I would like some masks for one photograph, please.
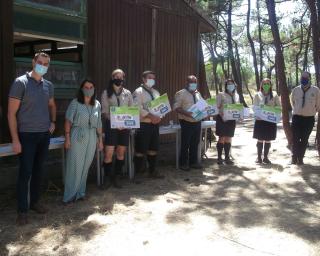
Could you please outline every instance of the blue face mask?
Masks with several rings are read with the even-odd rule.
[[[232,93],[235,89],[235,85],[233,84],[227,84],[227,89],[229,93]]]
[[[153,79],[147,79],[147,80],[146,84],[148,88],[152,88],[155,84],[155,80]]]
[[[38,75],[43,76],[47,73],[48,67],[38,64],[36,64],[34,68],[34,70]]]
[[[188,88],[189,88],[190,91],[195,91],[197,88],[197,83],[190,83]]]
[[[301,78],[301,85],[305,86],[309,85],[309,79],[307,78]]]
[[[83,91],[84,96],[91,97],[94,95],[95,89],[94,88],[90,89],[82,88],[82,93]]]

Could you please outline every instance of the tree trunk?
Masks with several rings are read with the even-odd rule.
[[[308,57],[309,47],[311,35],[311,23],[310,21],[310,25],[308,29],[307,38],[304,54],[303,65],[303,70],[306,71],[308,66]]]
[[[263,64],[264,66],[263,60],[264,56],[263,55],[263,49],[262,38],[261,29],[262,31],[261,24],[260,7],[260,0],[256,0],[257,13],[258,27],[258,32],[259,46],[260,64],[260,78],[262,81],[263,77]]]
[[[276,90],[277,94],[281,96],[281,93],[279,89],[279,80],[277,67],[277,63],[275,61],[275,76],[276,86]],[[276,56],[275,59],[276,61]]]
[[[228,20],[227,33],[228,49],[228,53],[230,61],[233,77],[233,78],[238,86],[237,87],[237,91],[239,95],[240,99],[240,101],[246,108],[247,106],[247,105],[244,99],[242,89],[242,83],[239,77],[236,65],[233,51],[232,36],[232,0],[230,0],[228,8]]]
[[[267,70],[267,78],[271,79],[272,77],[272,72],[275,67],[275,65],[270,66]]]
[[[300,71],[299,68],[299,59],[302,52],[303,46],[304,37],[303,26],[303,21],[302,21],[304,14],[301,19],[301,38],[299,50],[296,55],[295,58],[295,66],[296,72],[295,72],[296,77],[295,86],[298,86],[299,84]]]
[[[311,20],[311,26],[312,32],[313,38],[312,36],[313,50],[313,58],[315,71],[317,86],[320,87],[320,41],[319,23],[319,19],[317,11],[316,1],[314,0],[306,0],[310,12]]]
[[[293,145],[292,144],[292,131],[290,127],[289,118],[289,112],[291,108],[289,97],[289,92],[287,86],[285,71],[285,65],[282,47],[277,21],[275,9],[275,4],[274,0],[266,0],[267,8],[268,9],[269,21],[271,28],[274,40],[274,45],[276,49],[276,61],[277,75],[279,82],[279,87],[281,95],[282,108],[283,122],[283,126],[284,130],[289,146]]]
[[[214,86],[214,90],[216,91],[216,95],[218,93],[218,89],[217,76],[217,67],[218,65],[217,60],[216,62],[213,58],[212,60],[212,70],[213,74],[212,83]]]
[[[224,74],[224,78],[225,80],[227,76],[228,78],[228,74],[225,68],[225,61],[223,56],[221,59],[221,67]]]
[[[320,33],[318,29],[320,22],[320,15],[319,17],[320,10],[317,11],[317,7],[319,7],[320,5],[319,0],[318,1],[312,0],[306,0],[310,12],[311,26],[312,32],[313,38],[312,36],[313,48],[313,58],[315,71],[316,79],[317,86],[320,87]],[[320,123],[318,119],[317,128],[316,141],[318,153],[319,157],[320,155]],[[320,112],[319,114],[318,112],[318,118],[319,116]]]
[[[254,70],[255,74],[256,86],[257,90],[259,90],[259,87],[260,81],[258,68],[257,61],[256,53],[254,43],[251,36],[250,31],[250,22],[251,4],[251,0],[248,0],[248,4],[247,19],[247,36],[250,46],[252,54],[253,60]]]
[[[228,77],[229,79],[230,75],[230,58],[228,55],[227,62],[227,75],[226,79]]]
[[[241,70],[241,63],[238,49],[238,45],[236,41],[234,41],[235,53],[236,71],[237,69],[238,78],[241,83],[242,86],[243,80]]]

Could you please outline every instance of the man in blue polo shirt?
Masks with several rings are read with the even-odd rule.
[[[40,214],[44,214],[48,211],[39,203],[40,195],[40,186],[44,163],[47,157],[50,140],[50,134],[54,132],[56,119],[56,107],[53,95],[54,89],[52,83],[43,78],[47,71],[50,61],[49,55],[43,52],[38,52],[34,57],[32,62],[33,70],[20,77],[16,78],[12,85],[9,93],[8,114],[8,119],[10,131],[12,139],[13,151],[18,154],[20,158],[20,162],[17,186],[18,212],[17,221],[17,225],[24,225],[28,223],[27,213],[29,208],[30,209]],[[30,205],[28,199],[30,197]]]

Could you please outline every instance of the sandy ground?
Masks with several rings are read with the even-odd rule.
[[[45,196],[45,200],[51,212],[44,216],[30,214],[30,224],[19,228],[15,226],[15,202],[8,203],[0,212],[0,255],[176,255],[235,255],[280,255],[291,256],[320,255],[320,164],[315,150],[311,147],[307,152],[304,167],[289,166],[290,154],[282,130],[279,130],[277,142],[272,145],[271,159],[274,164],[270,166],[258,166],[254,163],[256,156],[255,142],[252,138],[252,123],[248,122],[237,129],[232,152],[237,164],[232,167],[218,167],[214,148],[208,152],[209,159],[204,160],[205,169],[201,172],[195,169],[190,172],[177,171],[172,167],[163,167],[162,171],[167,177],[163,180],[152,180],[142,177],[139,184],[123,180],[124,189],[120,190],[111,189],[107,191],[100,191],[93,185],[88,187],[89,200],[66,207],[60,206],[61,194],[50,193]],[[314,139],[314,132],[310,140],[312,147]]]

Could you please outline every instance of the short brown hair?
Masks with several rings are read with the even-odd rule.
[[[149,71],[145,71],[142,73],[142,77],[145,78],[148,76],[146,75],[153,74],[151,75],[155,75],[157,74],[153,71],[147,70]]]

